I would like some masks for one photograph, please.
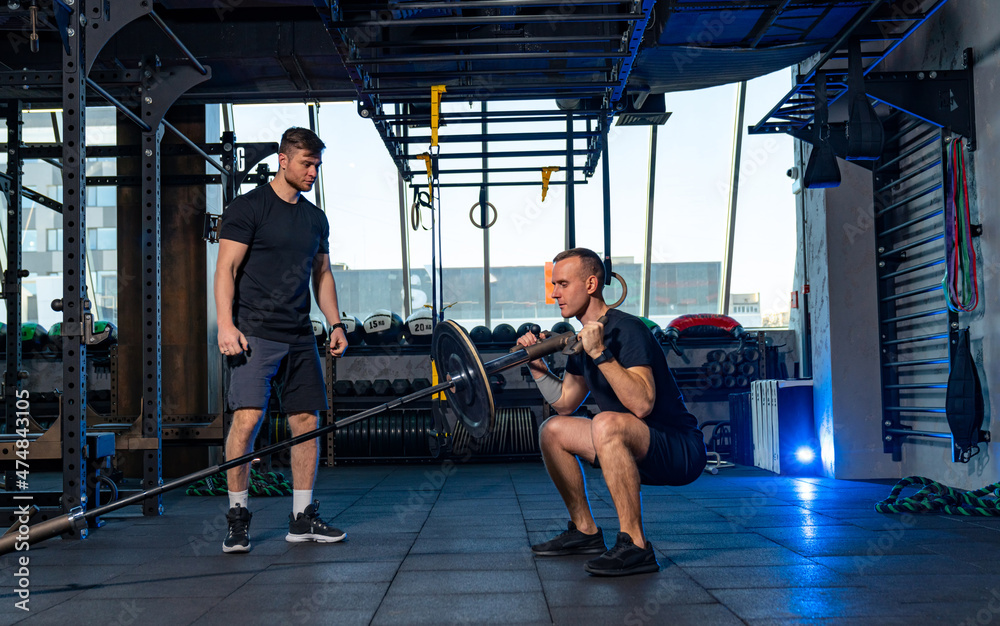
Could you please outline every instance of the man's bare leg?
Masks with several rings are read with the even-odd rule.
[[[633,415],[627,413],[603,412],[594,417],[592,427],[593,441],[604,477],[619,517],[621,531],[627,533],[638,547],[645,548],[646,542],[642,528],[640,490],[640,479],[637,462],[646,456],[650,441],[649,429],[644,423]]]
[[[596,458],[594,448],[591,438],[589,419],[569,416],[552,416],[542,424],[540,435],[540,441],[543,458],[548,472],[563,499],[571,518],[577,529],[586,534],[595,534],[598,528],[593,518],[586,492],[586,483],[577,455],[591,462]]]
[[[291,447],[291,464],[293,479],[293,489],[301,491],[313,489],[317,470],[319,455],[318,441],[314,438]],[[318,427],[318,417],[316,413],[308,412],[288,415],[288,420],[292,436],[296,437],[314,430]]]
[[[226,459],[230,460],[238,458],[251,452],[253,443],[255,439],[261,423],[262,410],[258,408],[243,408],[235,410],[225,444]],[[227,474],[227,480],[228,490],[232,492],[247,491],[249,483],[249,463],[228,469]]]

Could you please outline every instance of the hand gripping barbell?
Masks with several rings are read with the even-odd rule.
[[[432,340],[432,356],[444,382],[377,406],[312,431],[263,448],[255,452],[210,467],[114,502],[85,511],[79,506],[65,514],[30,526],[23,524],[0,537],[0,555],[64,534],[75,534],[85,527],[88,520],[184,486],[219,472],[245,464],[256,458],[270,455],[375,415],[441,392],[445,393],[449,404],[472,436],[479,438],[489,433],[495,421],[495,407],[489,381],[490,375],[560,351],[573,343],[576,333],[566,332],[483,364],[467,333],[454,321],[446,320],[437,325]]]

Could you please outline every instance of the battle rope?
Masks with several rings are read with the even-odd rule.
[[[251,468],[251,473],[248,490],[250,496],[265,497],[289,496],[292,491],[292,486],[281,473],[275,472],[262,473]],[[186,495],[195,496],[213,496],[224,495],[228,493],[226,472],[219,472],[191,484],[186,490]]]
[[[994,483],[977,490],[971,491],[956,489],[924,477],[912,476],[901,480],[893,487],[889,496],[875,505],[875,512],[900,514],[941,513],[952,515],[979,516],[1000,516],[1000,502],[997,498],[1000,487],[1000,482]],[[911,497],[899,498],[901,491],[911,485],[924,485],[921,489]]]
[[[972,240],[972,231],[964,143],[961,139],[957,138],[949,145],[949,170],[946,174],[945,209],[946,274],[943,281],[947,305],[950,310],[969,312],[976,308],[979,300],[976,258]]]

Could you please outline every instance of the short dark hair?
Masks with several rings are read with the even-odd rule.
[[[583,272],[583,277],[586,278],[592,275],[598,279],[599,287],[597,293],[601,293],[605,283],[605,271],[603,262],[599,256],[592,250],[585,248],[573,248],[559,253],[554,257],[553,262],[557,263],[568,258],[576,257],[581,259],[581,268]]]
[[[324,142],[312,131],[308,129],[300,127],[293,127],[288,129],[283,133],[279,147],[279,153],[289,155],[292,149],[302,150],[312,154],[319,155],[325,148]]]

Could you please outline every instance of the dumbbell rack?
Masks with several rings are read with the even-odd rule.
[[[771,378],[777,375],[777,349],[767,345],[767,336],[763,330],[751,334],[756,336],[747,341],[725,337],[697,337],[678,340],[678,345],[689,357],[694,351],[708,350],[706,361],[700,365],[684,363],[667,345],[663,346],[676,381],[687,402],[728,402],[728,394],[749,391],[750,385],[754,380]],[[745,358],[749,350],[753,353],[750,359]],[[732,356],[739,351],[739,357]]]

